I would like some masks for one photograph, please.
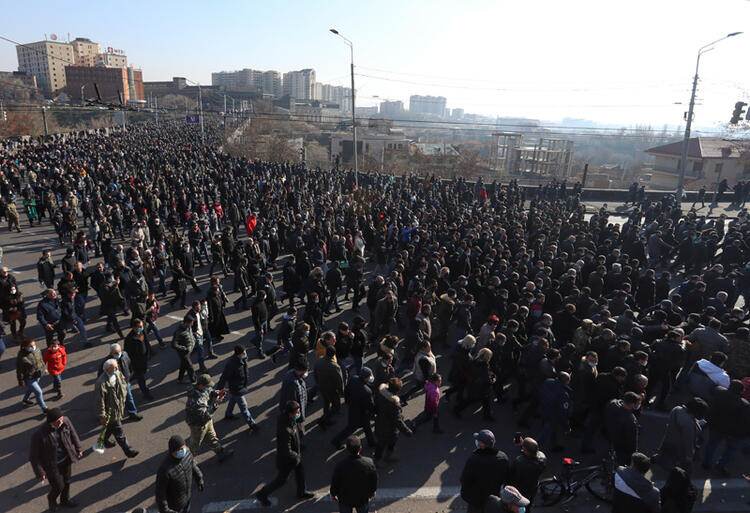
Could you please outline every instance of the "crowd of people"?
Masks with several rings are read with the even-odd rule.
[[[38,281],[44,290],[35,310],[41,337],[29,337],[24,296],[7,268],[0,269],[0,308],[11,333],[5,343],[18,345],[17,376],[25,405],[38,404],[46,419],[32,439],[31,460],[35,475],[50,482],[49,510],[70,504],[71,465],[84,454],[71,417],[47,405],[40,383],[48,373],[60,399],[73,332],[82,352],[99,344],[87,334],[87,303],[98,297],[99,314],[121,341],[111,344],[96,381],[96,414],[102,426],[101,447],[119,445],[129,459],[139,454],[129,443],[122,422],[141,420],[131,383],[138,383],[142,402],[154,399],[147,375],[154,359],[174,365],[150,344],[169,349],[156,324],[163,301],[185,310],[171,340],[177,381],[187,383],[186,439],[175,432],[155,482],[159,512],[188,512],[193,482],[201,490],[206,479],[193,458],[205,443],[222,462],[234,454],[216,435],[212,414],[226,401],[225,419],[234,419],[235,406],[251,432],[257,432],[247,360],[270,357],[277,366],[289,365],[280,381],[276,432],[278,476],[255,494],[262,506],[293,472],[300,500],[315,497],[306,487],[303,454],[308,419],[318,399],[323,411],[317,424],[325,431],[345,405],[347,425],[330,439],[334,447],[348,452],[333,474],[330,492],[342,511],[365,512],[377,489],[378,467],[395,462],[397,441],[430,422],[435,437],[445,432],[440,417],[481,414],[482,423],[515,422],[528,436],[517,437],[519,456],[513,463],[496,446],[492,430],[479,430],[461,478],[462,496],[472,512],[528,511],[551,454],[573,449],[614,458],[614,511],[683,512],[673,501],[689,488],[695,460],[709,471],[728,476],[733,456],[746,448],[750,427],[750,335],[746,302],[750,288],[750,221],[744,209],[733,219],[686,212],[669,195],[654,201],[641,193],[622,224],[612,222],[604,209],[589,215],[580,200],[580,186],[554,181],[532,190],[510,183],[364,174],[308,168],[305,164],[252,161],[222,153],[213,127],[205,146],[193,126],[143,124],[109,134],[89,134],[21,145],[0,153],[2,212],[10,229],[23,230],[17,205],[30,225],[51,224],[66,255],[57,263],[46,249],[37,262]],[[211,376],[204,363],[219,357],[214,349],[229,333],[227,309],[247,311],[253,328],[246,338],[234,341],[219,376]],[[647,408],[669,413],[662,443],[652,456],[642,454],[640,417]],[[652,464],[673,472],[661,494],[641,481]],[[424,411],[415,419],[405,419],[403,406],[423,393]],[[352,309],[352,322],[330,322],[344,307]],[[362,456],[361,429],[374,459]],[[209,266],[207,283],[201,285],[203,266]],[[187,306],[189,286],[197,298]]]

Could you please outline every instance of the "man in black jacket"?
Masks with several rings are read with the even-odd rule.
[[[349,453],[345,459],[337,464],[334,470],[331,482],[330,493],[333,500],[339,502],[339,513],[351,513],[355,510],[359,513],[367,513],[369,509],[369,503],[375,495],[378,484],[378,475],[372,459],[361,456],[361,442],[358,436],[350,436],[346,442],[346,448]]]
[[[704,454],[703,468],[709,470],[713,466],[715,452],[724,441],[724,448],[716,464],[716,469],[720,474],[729,475],[726,467],[740,446],[742,440],[748,436],[750,417],[750,404],[741,395],[743,388],[742,382],[738,380],[732,380],[728,388],[718,387],[714,392],[709,404],[710,408],[708,417],[709,435]]]
[[[204,486],[203,475],[186,445],[184,439],[177,434],[169,438],[169,453],[162,462],[158,470],[156,480],[156,501],[159,513],[189,513],[191,500],[193,479],[197,483],[198,489],[203,492]]]
[[[618,464],[623,465],[630,465],[630,457],[638,448],[638,439],[639,425],[635,413],[641,407],[641,396],[633,392],[626,392],[622,400],[614,399],[606,406],[604,415],[605,419],[605,433],[608,440],[615,452]]]
[[[483,430],[474,434],[476,449],[467,461],[461,476],[461,496],[468,504],[467,513],[481,513],[490,495],[500,496],[500,492],[508,477],[509,464],[507,455],[495,447],[495,436],[490,430]]]
[[[314,498],[315,494],[306,490],[301,448],[301,440],[297,420],[301,412],[300,404],[295,401],[288,401],[278,419],[276,439],[277,443],[277,454],[276,461],[278,473],[273,480],[256,493],[257,500],[265,507],[269,507],[271,503],[267,496],[287,482],[290,473],[294,472],[297,489],[297,497],[301,500],[308,500]]]
[[[376,442],[371,427],[371,422],[375,409],[372,386],[374,382],[374,376],[372,370],[367,367],[363,367],[359,374],[351,377],[345,389],[345,398],[348,408],[348,418],[346,427],[334,437],[331,443],[337,448],[341,448],[342,441],[354,433],[357,429],[362,428],[364,432],[369,447],[375,447]]]
[[[247,364],[247,355],[243,346],[238,344],[234,348],[234,353],[227,361],[217,386],[217,390],[227,388],[229,392],[229,397],[224,418],[228,420],[233,420],[237,417],[232,413],[236,404],[240,408],[240,413],[245,419],[251,432],[255,432],[258,427],[248,407],[244,395],[247,391],[249,384]]]
[[[533,438],[527,437],[522,440],[520,445],[521,453],[510,465],[509,483],[516,487],[522,495],[532,502],[536,494],[538,485],[539,478],[544,471],[547,465],[547,459],[544,453],[539,450],[537,442]]]
[[[30,462],[35,474],[42,482],[48,480],[51,488],[47,496],[50,512],[57,511],[58,507],[57,499],[60,498],[60,505],[73,508],[78,505],[69,499],[69,493],[72,463],[77,462],[82,456],[83,452],[77,432],[68,418],[63,416],[62,411],[58,408],[52,408],[47,411],[46,418],[46,423],[34,432],[31,439]]]

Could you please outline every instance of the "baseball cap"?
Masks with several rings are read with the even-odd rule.
[[[488,446],[494,446],[495,442],[495,437],[492,431],[485,429],[473,434],[474,439]]]
[[[501,495],[500,497],[502,502],[509,505],[526,506],[530,505],[530,501],[523,496],[518,490],[518,489],[512,486],[505,486],[501,491]]]

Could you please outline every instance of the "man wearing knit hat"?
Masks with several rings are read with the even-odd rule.
[[[58,497],[60,500],[59,505],[66,507],[74,507],[78,505],[70,500],[69,493],[72,463],[77,462],[82,456],[83,452],[77,432],[68,418],[64,416],[60,408],[54,407],[47,411],[45,424],[36,430],[32,435],[30,451],[30,462],[35,474],[43,483],[47,479],[50,484],[50,491],[47,496],[50,512],[58,511]]]
[[[461,496],[468,504],[467,513],[482,513],[490,495],[499,495],[502,486],[507,482],[509,463],[507,455],[495,447],[495,437],[492,431],[485,429],[473,434],[476,448],[466,463],[461,476]]]
[[[169,438],[168,447],[168,453],[158,469],[156,480],[156,503],[160,513],[188,513],[190,509],[193,481],[195,480],[199,491],[203,491],[204,487],[203,475],[195,461],[183,438],[177,434]]]

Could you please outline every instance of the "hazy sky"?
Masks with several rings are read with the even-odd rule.
[[[750,99],[748,56],[750,52],[750,2],[746,0],[631,0],[627,1],[549,0],[491,1],[487,0],[269,1],[139,1],[0,1],[0,35],[22,42],[40,41],[46,34],[57,33],[60,39],[82,36],[126,51],[130,62],[142,68],[144,80],[163,80],[179,75],[209,85],[211,72],[244,68],[287,70],[314,67],[320,82],[349,85],[349,49],[327,30],[333,26],[355,42],[355,62],[357,75],[358,105],[375,104],[377,97],[407,101],[410,94],[446,95],[449,107],[488,115],[521,116],[557,121],[565,117],[583,118],[611,124],[679,124],[686,109],[698,48],[731,32],[748,29],[748,33],[722,42],[703,57],[695,124],[713,128],[728,121],[735,101]],[[15,46],[0,42],[0,70],[18,69]]]

